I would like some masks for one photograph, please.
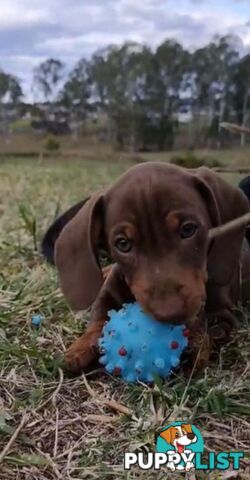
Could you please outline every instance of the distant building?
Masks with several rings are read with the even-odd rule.
[[[31,127],[36,131],[40,133],[50,133],[55,135],[66,134],[71,132],[70,119],[70,113],[68,109],[62,105],[56,105],[48,102],[46,103],[37,103],[33,105],[31,123]]]

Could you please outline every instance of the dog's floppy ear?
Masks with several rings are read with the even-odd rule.
[[[63,229],[56,242],[55,249],[55,262],[58,269],[62,291],[73,309],[78,310],[88,308],[94,301],[102,285],[102,275],[97,256],[97,245],[102,231],[103,223],[103,198],[102,194],[97,194],[92,196],[73,218]]]
[[[212,228],[223,224],[243,215],[249,211],[249,205],[245,196],[238,188],[231,185],[214,172],[205,167],[201,167],[194,172],[196,186],[199,190],[206,204],[211,222]],[[233,276],[239,262],[245,230],[244,226],[233,230],[213,240],[208,253],[208,278],[214,283],[221,285],[225,285],[229,283]]]
[[[193,433],[192,430],[192,426],[189,424],[182,424],[181,427],[182,428],[188,433]]]
[[[172,443],[174,439],[174,435],[173,437],[174,428],[172,427],[170,427],[168,428],[162,432],[160,433],[160,437],[162,437],[168,444],[172,444]]]
[[[54,265],[55,263],[54,257],[55,243],[61,232],[66,225],[78,212],[86,202],[88,198],[74,205],[58,217],[48,229],[44,236],[42,240],[41,249],[43,255],[50,264]]]

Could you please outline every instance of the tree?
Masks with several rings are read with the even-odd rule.
[[[11,120],[13,120],[13,115],[16,116],[16,109],[23,95],[22,89],[18,79],[12,75],[6,73],[0,70],[0,115],[1,129],[6,132],[8,130],[8,126]],[[11,106],[15,107],[14,110],[10,108]]]
[[[89,101],[91,94],[91,79],[89,73],[89,67],[88,63],[85,59],[81,59],[70,74],[68,79],[64,85],[62,90],[59,95],[59,102],[66,108],[69,113],[71,123],[75,137],[77,138],[79,128],[82,123],[86,118],[89,107]]]
[[[0,72],[0,101],[2,102],[4,98],[7,94],[9,90],[9,75],[3,72]]]
[[[103,108],[107,113],[113,125],[117,142],[122,149],[126,143],[131,149],[150,148],[150,143],[159,149],[163,149],[166,144],[166,137],[170,135],[173,139],[174,130],[171,125],[173,121],[173,114],[177,107],[181,86],[184,76],[188,55],[179,44],[170,41],[159,47],[155,55],[148,47],[132,42],[127,42],[122,47],[111,46],[93,56],[91,70],[96,94]]]
[[[59,97],[62,103],[66,106],[72,106],[74,103],[77,107],[79,104],[79,109],[85,113],[86,109],[87,109],[88,101],[91,95],[91,80],[89,74],[88,62],[84,59],[81,59],[70,74],[68,79],[64,85]]]
[[[93,93],[95,98],[98,99],[103,110],[107,111],[110,102],[113,95],[112,91],[113,87],[114,76],[113,73],[115,73],[115,78],[117,75],[117,71],[113,72],[113,66],[110,59],[112,52],[115,47],[110,46],[102,50],[98,50],[92,57],[90,66],[91,78],[93,82],[93,86],[94,88]]]
[[[163,113],[166,115],[171,116],[173,112],[177,110],[179,103],[180,93],[181,89],[184,89],[184,80],[189,68],[190,56],[189,52],[183,49],[183,48],[179,43],[172,40],[168,40],[164,42],[157,48],[155,56],[157,64],[157,71],[156,73],[159,79],[158,83],[159,85],[159,90],[158,95],[161,102]]]
[[[9,75],[9,88],[8,86],[9,96],[10,101],[13,105],[17,105],[20,101],[23,96],[23,92],[20,84],[18,79],[15,77],[11,75]]]
[[[216,36],[213,41],[203,48],[195,51],[192,57],[191,71],[193,82],[192,98],[195,111],[200,114],[202,110],[206,112],[206,116],[211,127],[215,122],[215,117],[217,117],[217,135],[218,137],[219,124],[223,121],[226,110],[231,100],[230,98],[232,93],[233,83],[233,74],[239,58],[239,53],[236,48],[237,38],[228,35],[220,37]]]
[[[23,95],[22,89],[20,84],[17,78],[13,76],[2,71],[0,71],[0,101],[6,101],[10,102],[14,104],[17,104]]]
[[[89,62],[82,58],[70,73],[64,85],[61,85],[63,76],[64,66],[59,60],[49,59],[42,63],[34,72],[34,83],[42,96],[50,104],[40,109],[43,115],[61,121],[63,116],[69,118],[76,135],[90,110],[102,111],[107,115],[110,138],[115,140],[120,149],[127,147],[132,150],[145,149],[160,149],[171,148],[174,142],[181,108],[186,109],[185,113],[191,113],[192,119],[188,126],[190,145],[195,145],[195,129],[203,141],[214,140],[219,144],[222,138],[220,123],[224,120],[229,120],[237,113],[239,122],[245,125],[248,120],[248,113],[250,100],[249,83],[250,79],[249,66],[249,55],[240,60],[239,37],[227,35],[214,37],[207,45],[191,53],[175,40],[166,40],[154,51],[146,45],[134,42],[126,42],[122,45],[111,45],[95,53]],[[5,82],[0,79],[0,94],[5,91]]]
[[[246,126],[247,122],[249,118],[250,98],[250,54],[245,55],[237,65],[234,77],[234,105],[236,110],[238,121],[242,126]],[[245,142],[245,134],[241,134],[241,145],[244,146]]]
[[[63,77],[64,64],[59,60],[51,58],[43,62],[37,67],[35,68],[33,81],[34,85],[42,95],[45,101],[49,101],[52,102],[55,98],[58,92],[58,87]]]
[[[125,143],[129,145],[131,149],[134,149],[136,141],[136,112],[138,105],[143,77],[142,59],[149,54],[149,49],[143,46],[133,42],[126,42],[122,47],[110,46],[105,49],[98,52],[94,55],[91,64],[91,75],[93,83],[93,93],[108,116],[112,130],[120,147],[123,148]]]

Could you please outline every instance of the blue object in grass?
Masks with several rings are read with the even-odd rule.
[[[43,319],[43,316],[39,314],[35,314],[33,315],[32,316],[31,321],[32,325],[38,328],[41,324]]]
[[[150,383],[154,381],[156,377],[166,378],[171,372],[175,368],[179,365],[181,354],[188,344],[188,331],[184,325],[178,326],[172,326],[168,324],[162,324],[143,312],[140,306],[136,303],[124,304],[122,309],[118,311],[113,310],[109,312],[109,316],[110,320],[104,325],[103,334],[99,341],[99,345],[101,354],[100,361],[108,372],[121,377],[128,382],[132,382],[141,381]]]

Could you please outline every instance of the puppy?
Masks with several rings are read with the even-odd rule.
[[[206,367],[214,338],[226,341],[234,324],[233,308],[239,297],[240,273],[240,261],[245,228],[240,227],[210,242],[208,231],[240,216],[249,211],[248,201],[240,189],[233,187],[212,171],[203,167],[196,170],[189,170],[172,165],[155,162],[150,162],[132,167],[105,191],[96,193],[83,205],[78,203],[72,215],[64,214],[70,218],[68,222],[61,216],[63,227],[54,244],[55,251],[53,255],[59,274],[62,291],[73,309],[85,309],[92,306],[91,319],[86,331],[67,351],[66,358],[69,368],[76,373],[85,368],[98,357],[97,346],[109,309],[119,309],[124,302],[138,301],[144,310],[158,321],[176,325],[185,323],[190,331],[190,345],[197,368]],[[99,258],[99,250],[105,251],[114,264],[103,278]]]

